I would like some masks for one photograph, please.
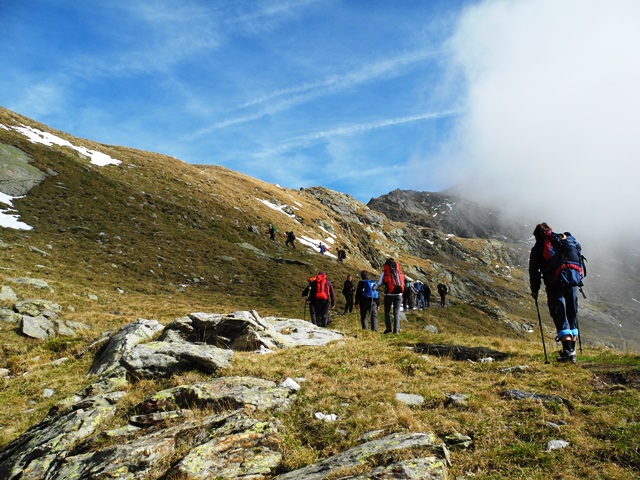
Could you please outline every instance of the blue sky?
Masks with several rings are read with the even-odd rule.
[[[5,0],[0,7],[1,53],[4,74],[0,80],[1,105],[76,136],[168,154],[190,163],[219,164],[286,187],[321,185],[350,194],[365,201],[394,189],[411,187],[406,165],[411,158],[431,151],[456,117],[458,106],[441,84],[443,47],[464,2],[411,0],[395,2],[368,0],[184,1]],[[423,186],[437,190],[441,184],[429,181]]]
[[[597,214],[603,227],[630,222],[621,205],[640,205],[637,183],[640,176],[640,87],[640,3],[636,0],[197,0],[65,0],[5,0],[0,3],[0,105],[75,136],[167,154],[190,163],[218,164],[291,189],[319,185],[350,194],[364,202],[397,188],[436,191],[456,184],[483,201],[494,202],[556,225],[589,224]],[[640,220],[631,223],[640,231]]]

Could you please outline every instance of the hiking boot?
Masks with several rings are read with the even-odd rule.
[[[575,364],[576,362],[576,355],[575,350],[566,350],[564,349],[559,352],[558,362],[565,363],[571,363]]]

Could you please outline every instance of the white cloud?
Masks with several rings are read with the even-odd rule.
[[[466,114],[461,116],[451,140],[437,153],[444,158],[446,172],[454,182],[463,183],[482,199],[495,201],[531,215],[533,221],[545,220],[561,229],[592,229],[595,223],[601,231],[622,227],[640,230],[640,222],[630,222],[628,208],[640,204],[637,182],[640,177],[640,137],[635,130],[640,122],[640,14],[640,2],[632,0],[591,1],[579,0],[527,0],[523,1],[484,1],[464,11],[450,43],[451,71],[460,76],[466,87],[464,101]]]

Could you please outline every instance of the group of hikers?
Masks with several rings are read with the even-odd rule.
[[[376,331],[378,327],[377,313],[380,303],[380,287],[384,286],[383,306],[384,310],[385,329],[383,333],[391,333],[398,334],[400,330],[400,309],[407,310],[430,308],[430,299],[431,291],[428,285],[418,280],[414,280],[404,274],[399,265],[393,258],[388,258],[377,281],[370,278],[368,272],[362,270],[358,284],[354,286],[352,274],[347,275],[342,291],[345,298],[345,306],[343,314],[351,313],[354,308],[360,310],[360,318],[362,329]],[[324,327],[330,323],[329,310],[336,307],[335,291],[325,272],[322,271],[308,279],[308,283],[302,294],[309,306],[310,317],[313,324]],[[437,288],[440,295],[440,306],[445,306],[448,289],[442,281]],[[393,323],[390,317],[393,311]]]
[[[295,243],[296,237],[293,231],[285,232],[286,238],[285,245],[290,246],[295,249]],[[270,240],[275,242],[276,239],[277,229],[273,224],[268,224],[268,233]]]
[[[549,225],[543,222],[535,226],[534,232],[535,244],[530,251],[529,266],[529,278],[531,293],[537,310],[545,357],[548,361],[538,302],[539,290],[544,283],[549,312],[554,322],[557,334],[555,340],[562,345],[557,360],[563,363],[576,363],[576,343],[581,343],[578,325],[578,291],[584,296],[582,280],[586,274],[586,260],[582,253],[581,246],[569,232],[555,233]],[[425,281],[415,280],[402,273],[399,263],[388,257],[377,281],[370,278],[368,272],[362,270],[358,284],[354,285],[352,275],[348,275],[342,290],[345,300],[344,314],[352,312],[354,308],[360,310],[361,328],[377,331],[378,325],[377,313],[380,303],[380,287],[384,286],[383,304],[385,327],[384,333],[398,334],[400,330],[400,311],[430,308],[431,290]],[[334,288],[324,271],[310,278],[303,294],[308,303],[311,320],[315,325],[325,327],[330,323],[329,310],[336,307]],[[439,305],[444,308],[449,291],[446,284],[439,282],[436,289],[440,298]],[[295,248],[293,232],[287,232],[287,244]],[[275,240],[276,228],[269,224],[270,239]],[[342,262],[347,257],[343,250],[339,250],[338,261]],[[323,255],[326,251],[326,246],[321,243],[317,246]]]

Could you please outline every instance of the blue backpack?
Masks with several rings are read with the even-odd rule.
[[[545,238],[545,250],[544,255],[550,266],[553,280],[556,285],[567,286],[576,286],[581,287],[583,284],[583,279],[586,275],[586,258],[582,255],[581,244],[568,232],[558,234],[551,232]]]
[[[376,288],[374,288],[377,284],[377,282],[373,280],[363,280],[363,296],[366,298],[371,298],[375,299],[378,298],[378,292]]]

